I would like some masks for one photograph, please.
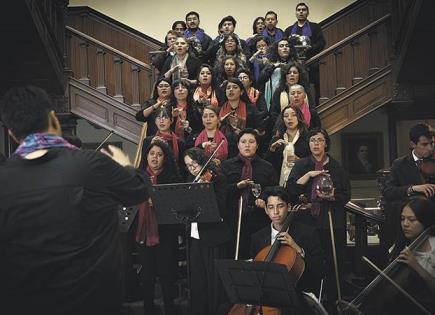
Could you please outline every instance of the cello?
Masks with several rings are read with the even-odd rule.
[[[305,263],[303,259],[292,246],[282,246],[279,240],[275,239],[272,245],[268,245],[258,252],[253,261],[260,261],[281,264],[285,265],[290,275],[292,282],[296,283],[302,275],[305,269]],[[245,314],[254,315],[260,314],[269,315],[281,315],[282,313],[280,309],[264,306],[241,304],[236,304],[231,309],[227,315],[247,315]],[[289,212],[278,235],[287,231],[292,222],[294,215],[301,207],[301,205],[295,205]]]
[[[405,265],[398,263],[398,256],[383,270],[379,272],[381,273],[369,283],[351,302],[347,303],[343,310],[347,314],[364,314],[368,311],[364,310],[366,306],[371,306],[375,303],[381,304],[385,300],[378,298],[381,296],[395,296],[399,291],[396,286],[402,287],[405,285],[409,275],[412,270]],[[435,224],[426,228],[408,247],[409,250],[413,251],[417,249],[422,245],[435,229]],[[429,312],[422,307],[405,291],[404,295],[409,299],[425,313],[430,314]],[[385,278],[393,279],[388,281],[394,281],[395,285],[385,286]],[[369,301],[369,297],[373,297],[374,302]],[[400,296],[401,299],[404,296]]]

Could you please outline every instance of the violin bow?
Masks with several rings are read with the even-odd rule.
[[[198,174],[195,178],[193,182],[194,183],[198,182],[198,181],[201,177],[202,174],[212,159],[213,159],[221,145],[225,142],[224,141],[223,138],[221,141],[213,152],[210,156],[206,162],[202,167]]]

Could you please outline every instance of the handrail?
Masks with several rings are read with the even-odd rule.
[[[141,61],[122,52],[104,43],[97,40],[92,37],[77,30],[69,26],[65,26],[66,30],[71,33],[101,48],[122,59],[123,59],[141,68],[145,69],[149,71],[153,71],[152,70],[151,66]]]
[[[364,208],[356,204],[351,201],[349,201],[345,206],[345,210],[350,212],[356,215],[359,215],[370,221],[380,224],[385,222],[385,218],[379,215],[372,213],[369,212]]]
[[[306,65],[308,65],[321,58],[329,54],[351,42],[356,38],[357,38],[367,33],[378,25],[382,23],[388,19],[391,18],[391,14],[386,14],[386,15],[371,23],[366,26],[358,31],[352,34],[340,41],[326,49],[322,51],[308,60],[306,61]]]

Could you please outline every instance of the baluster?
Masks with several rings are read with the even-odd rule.
[[[370,43],[369,62],[369,74],[371,74],[379,70],[378,63],[378,53],[377,49],[378,41],[378,32],[377,30],[373,30],[368,33]]]
[[[97,52],[96,62],[97,70],[97,82],[96,89],[101,92],[105,94],[107,94],[107,89],[105,85],[105,54],[106,54],[101,48],[97,48],[96,52]]]
[[[334,52],[336,68],[336,82],[335,93],[336,95],[342,92],[346,89],[345,84],[345,76],[344,72],[345,68],[343,56],[343,52],[342,50],[338,50]]]
[[[84,41],[80,41],[79,46],[79,60],[80,76],[79,81],[87,85],[91,84],[90,83],[89,75],[88,62],[88,48],[89,44],[88,43]]]
[[[136,107],[140,107],[140,99],[139,94],[140,89],[139,84],[139,74],[140,70],[138,66],[133,65],[131,66],[132,74],[132,84],[132,106]]]
[[[114,57],[114,61],[115,67],[114,66],[115,78],[115,93],[114,98],[120,102],[124,102],[124,97],[122,93],[122,67],[123,61],[122,59],[118,57]]]

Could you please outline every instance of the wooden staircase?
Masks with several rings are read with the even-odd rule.
[[[338,12],[321,23],[327,43],[326,49],[306,62],[308,66],[316,64],[319,66],[320,79],[320,102],[318,110],[323,126],[332,134],[391,101],[394,83],[402,63],[415,21],[423,0],[401,1],[381,0],[360,0]],[[136,143],[140,133],[140,124],[134,119],[134,113],[150,95],[155,75],[151,67],[148,52],[159,48],[160,43],[87,7],[71,8],[67,22],[66,33],[67,67],[71,75],[68,86],[71,112],[105,128],[111,130]]]

